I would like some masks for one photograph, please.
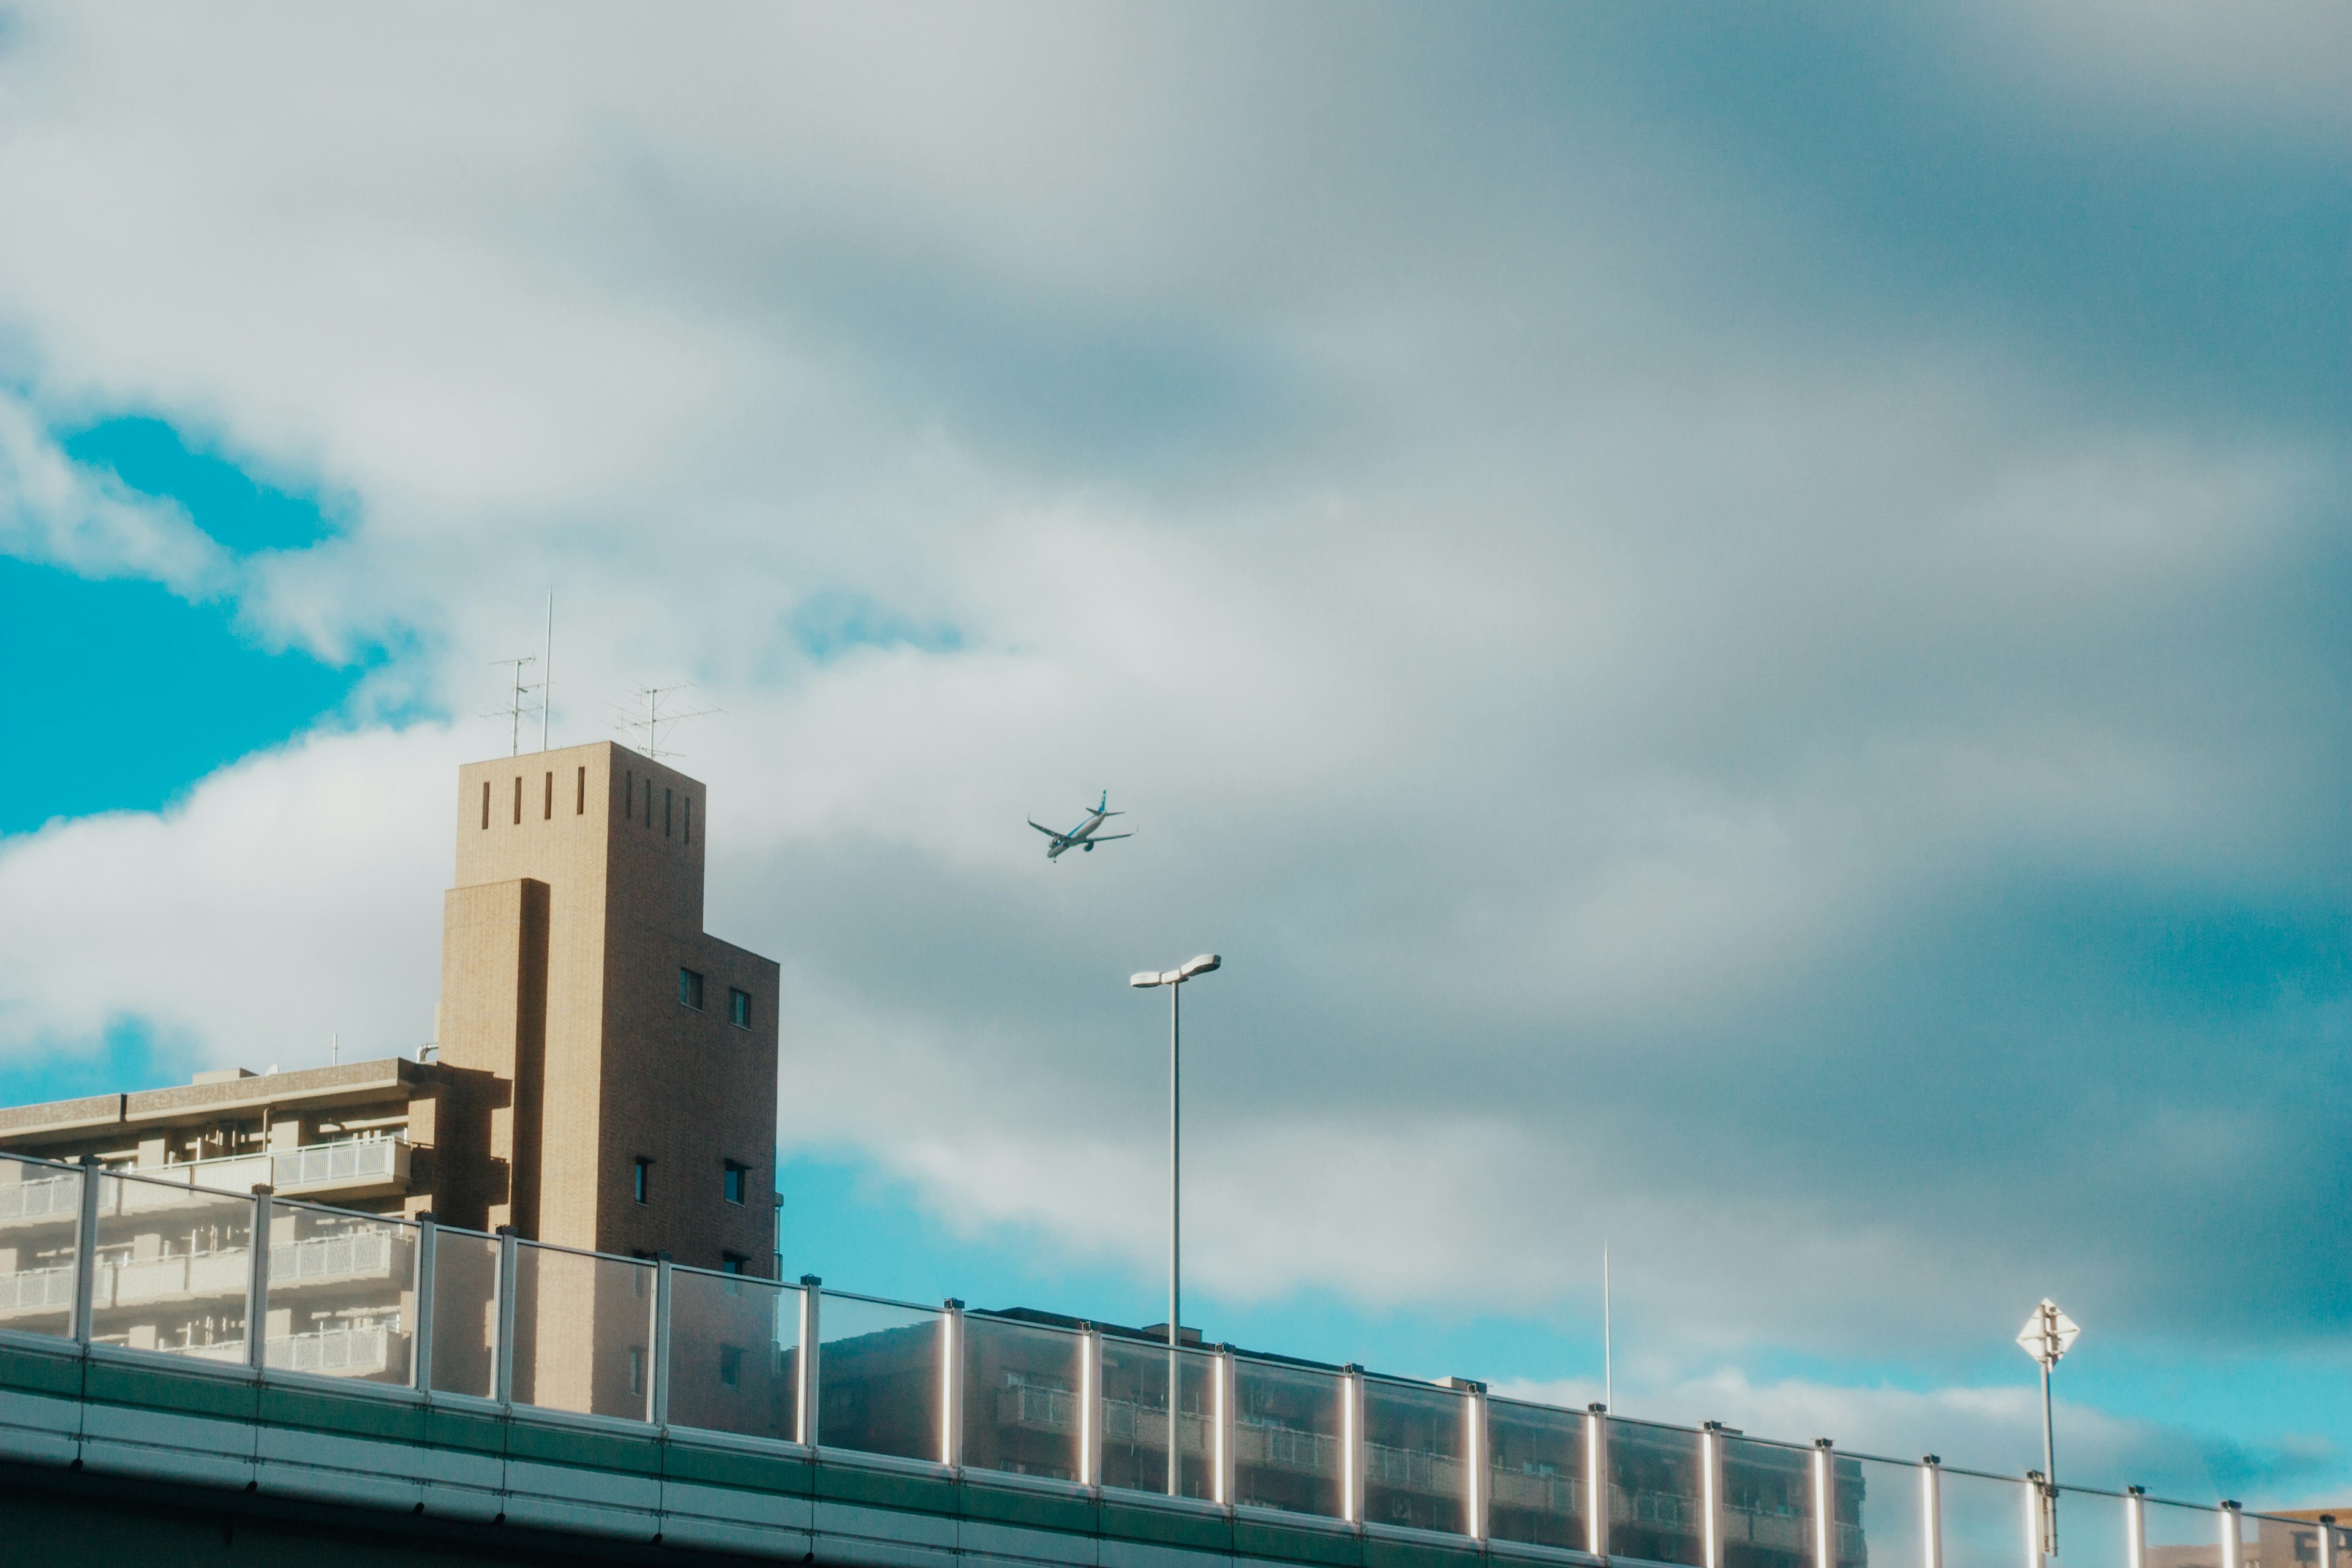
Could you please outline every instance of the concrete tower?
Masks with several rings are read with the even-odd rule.
[[[470,1227],[511,1225],[526,1238],[619,1254],[669,1251],[681,1265],[772,1273],[779,973],[777,964],[702,931],[708,791],[697,781],[610,742],[466,765],[458,782],[455,885],[446,897],[439,1060],[492,1079],[488,1159],[475,1180],[435,1194],[444,1222]]]

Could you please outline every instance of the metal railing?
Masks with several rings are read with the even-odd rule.
[[[2051,1568],[2060,1525],[2106,1536],[2123,1568],[2168,1568],[2210,1551],[2220,1568],[2336,1568],[2344,1544],[2334,1525],[2042,1481],[1743,1437],[1730,1457],[1719,1434],[1488,1397],[1479,1384],[1418,1384],[1208,1346],[1183,1352],[1177,1476],[1168,1483],[1170,1353],[1124,1335],[929,1307],[702,1270],[289,1202],[264,1186],[245,1196],[2,1155],[22,1179],[0,1184],[0,1247],[11,1226],[77,1215],[70,1263],[54,1247],[37,1267],[0,1273],[0,1333],[45,1332],[113,1354],[142,1354],[422,1390],[431,1398],[503,1403],[905,1458],[1145,1491],[1178,1491],[1227,1508],[1279,1507],[1370,1531],[1396,1526],[1697,1568],[1938,1568],[1946,1563]],[[163,1255],[162,1228],[199,1209],[214,1233],[249,1205],[237,1234],[271,1242]],[[180,1192],[175,1209],[144,1185]],[[257,1357],[248,1329],[267,1324]]]

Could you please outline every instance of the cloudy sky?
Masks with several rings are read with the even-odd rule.
[[[2032,1365],[2009,1341],[2044,1293],[2086,1325],[2061,1375],[2063,1475],[2259,1503],[2352,1500],[2352,1147],[2345,1130],[2352,942],[2352,22],[2341,6],[1994,3],[1906,8],[1383,7],[0,7],[0,1096],[23,1100],[419,1045],[432,1034],[452,769],[509,747],[495,659],[532,652],[556,594],[555,742],[612,737],[634,687],[692,683],[672,745],[711,789],[710,928],[784,964],[785,1266],[861,1289],[1147,1322],[1163,1316],[1164,1018],[1123,976],[1218,949],[1187,1010],[1187,1312],[1215,1340],[1588,1399],[1600,1394],[1601,1249],[1611,1247],[1619,1408],[2018,1471],[2040,1458]],[[1024,816],[1060,823],[1107,787],[1136,838],[1048,867]]]

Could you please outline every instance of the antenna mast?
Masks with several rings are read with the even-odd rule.
[[[554,592],[551,586],[548,596],[545,641],[545,659],[542,665],[541,688],[541,752],[549,750],[550,726],[551,709],[552,624],[554,602]]]
[[[1603,1254],[1604,1403],[1613,1414],[1613,1358],[1612,1354],[1610,1291],[1610,1258],[1609,1241],[1604,1237]]]
[[[625,716],[616,727],[634,739],[637,731],[643,731],[645,739],[640,750],[643,754],[653,760],[683,754],[673,751],[665,751],[659,747],[661,727],[691,719],[719,713],[724,710],[714,708],[664,714],[660,711],[661,698],[672,693],[691,689],[691,682],[661,687],[641,686],[633,689],[633,697],[644,706],[644,718]]]
[[[532,706],[528,700],[530,693],[543,690],[543,685],[527,684],[523,679],[524,667],[539,661],[536,656],[525,656],[520,658],[490,661],[496,667],[514,667],[509,705],[485,712],[484,717],[509,717],[510,721],[510,754],[520,755],[520,728],[521,720]],[[544,714],[544,700],[539,705]]]

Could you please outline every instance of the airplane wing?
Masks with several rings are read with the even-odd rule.
[[[1095,835],[1087,842],[1098,843],[1108,842],[1117,839],[1121,839],[1135,836],[1132,832],[1115,835]]]
[[[1033,820],[1028,820],[1028,825],[1038,831],[1045,834],[1050,838],[1060,840],[1064,836],[1058,832],[1037,824]]]

